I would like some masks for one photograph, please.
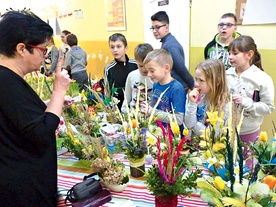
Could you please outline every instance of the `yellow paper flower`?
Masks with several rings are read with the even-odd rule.
[[[136,141],[138,140],[138,135],[137,134],[133,136],[133,140]]]
[[[216,176],[214,180],[214,184],[217,189],[220,190],[220,191],[225,189],[225,183],[221,177],[220,176]]]
[[[183,135],[186,136],[189,134],[189,129],[187,128],[186,127],[183,131]]]
[[[213,148],[212,149],[216,152],[222,149],[225,149],[226,148],[225,144],[218,142],[216,142],[213,146]]]
[[[202,133],[200,137],[204,139],[205,140],[210,140],[210,135],[209,137],[210,133],[210,129],[208,128],[204,130],[201,130]]]
[[[150,145],[154,145],[156,142],[156,138],[152,137],[147,137],[147,143]]]
[[[209,157],[211,157],[211,152],[208,150],[206,150],[203,154],[203,158],[206,160],[208,160]]]
[[[267,142],[268,138],[267,132],[265,131],[261,131],[260,134],[259,140],[263,142]]]
[[[208,117],[208,119],[206,121],[210,123],[211,125],[215,127],[217,122],[223,122],[223,119],[222,118],[218,116],[218,111],[208,111],[210,112],[206,112]]]
[[[172,122],[170,123],[173,134],[178,135],[179,135],[180,131],[179,125],[177,124],[178,123]]]

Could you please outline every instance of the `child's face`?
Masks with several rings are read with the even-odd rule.
[[[170,78],[170,72],[169,67],[168,65],[162,66],[157,63],[157,62],[152,60],[146,64],[145,63],[145,67],[148,71],[148,77],[150,77],[153,82],[159,82],[161,84],[165,84],[167,83],[167,79]]]
[[[109,44],[110,50],[114,58],[118,60],[119,61],[125,61],[126,59],[125,60],[125,55],[127,50],[127,46],[126,48],[121,40],[117,40],[115,41],[110,41]]]
[[[202,69],[198,68],[197,70],[196,68],[195,75],[195,87],[199,89],[199,93],[202,94],[208,94],[210,91],[210,86],[208,85],[204,71]]]
[[[67,44],[67,43],[66,39],[68,35],[67,35],[63,33],[62,33],[60,37],[61,37],[61,41],[66,44]]]
[[[144,67],[143,62],[142,62],[138,60],[136,60],[136,62],[137,64],[141,75],[146,76],[148,75],[148,70]]]
[[[165,24],[159,21],[152,21],[152,28],[154,28],[152,32],[153,32],[153,34],[156,39],[160,39],[167,35],[169,32],[169,28],[168,24]]]
[[[240,69],[246,69],[250,67],[250,60],[254,54],[252,50],[246,53],[247,52],[241,52],[237,50],[233,51],[229,51],[229,59],[231,66]]]
[[[234,18],[230,17],[226,17],[228,18],[224,18],[220,19],[218,26],[218,31],[220,35],[220,38],[223,39],[227,39],[233,36],[233,33],[235,33],[237,29],[237,26],[236,26]]]

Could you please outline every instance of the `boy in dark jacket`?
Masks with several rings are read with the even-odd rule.
[[[124,35],[123,35],[119,33],[115,33],[109,37],[109,46],[112,54],[114,58],[114,60],[107,65],[104,70],[104,77],[105,81],[108,81],[110,89],[113,87],[118,89],[116,94],[114,96],[119,100],[118,107],[120,110],[124,100],[124,95],[123,90],[125,87],[126,80],[128,75],[131,71],[136,70],[138,67],[135,60],[128,57],[126,53],[128,47],[127,45],[127,41]]]

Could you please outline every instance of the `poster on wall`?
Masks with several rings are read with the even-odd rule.
[[[117,31],[126,30],[125,11],[125,4],[124,0],[105,0],[106,13],[107,25],[107,30],[110,31]]]
[[[236,10],[237,24],[242,24],[245,12],[246,4],[246,0],[236,0]]]

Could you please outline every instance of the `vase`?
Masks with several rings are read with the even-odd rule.
[[[178,200],[178,196],[177,195],[171,196],[163,196],[155,195],[155,206],[158,207],[177,207]]]
[[[101,180],[105,187],[115,192],[123,192],[127,186],[128,184],[129,183],[118,185],[120,184],[110,184],[106,182],[104,182],[101,178]]]
[[[145,172],[145,157],[144,157],[140,159],[129,159],[130,169],[130,175],[133,177],[140,177],[144,176]]]

